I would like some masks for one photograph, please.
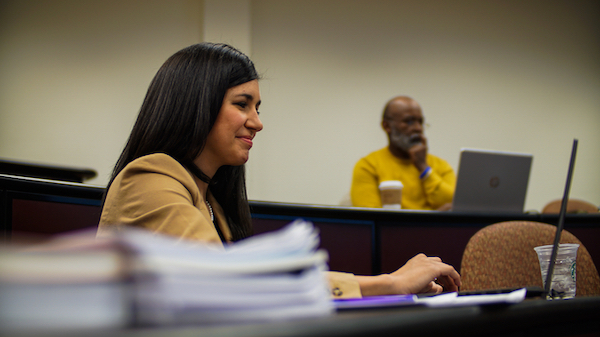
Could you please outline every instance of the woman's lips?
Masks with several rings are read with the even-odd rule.
[[[250,137],[239,137],[240,139],[248,145],[249,145],[250,149],[253,145],[252,138]]]

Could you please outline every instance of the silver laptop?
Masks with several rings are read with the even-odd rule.
[[[475,149],[461,149],[457,181],[452,210],[460,212],[506,212],[519,213],[523,212],[533,156],[529,154]]]

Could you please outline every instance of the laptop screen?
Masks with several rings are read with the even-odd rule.
[[[473,149],[462,149],[460,159],[457,181],[452,210],[462,212],[506,212],[519,213],[523,212],[533,156],[531,154]]]

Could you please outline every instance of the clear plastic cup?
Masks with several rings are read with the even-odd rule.
[[[402,182],[395,180],[390,180],[386,181],[382,181],[379,185],[381,195],[382,205],[383,208],[394,209],[401,209],[401,194],[403,186]]]
[[[557,254],[551,283],[550,292],[547,297],[549,299],[567,299],[574,298],[576,294],[576,260],[579,244],[560,244]],[[547,245],[534,248],[537,253],[540,265],[542,279],[545,287],[549,262],[552,254],[553,245]]]

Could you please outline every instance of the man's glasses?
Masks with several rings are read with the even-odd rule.
[[[419,124],[423,129],[428,129],[430,126],[430,124],[424,122],[423,120],[415,118],[409,118],[401,120],[395,120],[391,118],[387,118],[386,120],[411,127],[415,125],[415,124]]]

